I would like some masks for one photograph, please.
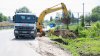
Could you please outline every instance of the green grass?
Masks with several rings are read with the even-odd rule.
[[[78,38],[74,39],[66,39],[52,35],[51,37],[50,35],[50,39],[61,39],[65,42],[69,44],[67,45],[65,45],[62,43],[57,42],[56,44],[60,44],[61,47],[65,48],[71,52],[73,56],[100,56],[100,23],[99,22],[95,22],[97,23],[92,24],[91,28],[86,29],[81,27],[78,28],[79,35]],[[77,24],[76,26],[74,25],[70,26],[70,29],[75,30],[76,30],[77,26],[76,28]]]
[[[70,48],[74,48],[74,49],[76,52],[77,53],[73,52],[73,56],[81,55],[79,56],[88,55],[96,55],[100,54],[100,47],[99,49],[100,45],[100,38],[97,39],[99,40],[95,40],[95,37],[94,39],[90,38],[77,38],[79,39],[75,39],[71,41],[69,41],[69,45],[67,46],[66,47],[70,49]],[[72,49],[71,51],[73,51]],[[70,47],[69,48],[69,46],[70,46]],[[76,54],[78,55],[75,55]]]
[[[57,45],[58,43],[62,46],[61,47],[65,48],[70,51],[71,51],[72,55],[75,56],[82,56],[87,55],[85,56],[91,55],[91,56],[95,55],[93,56],[100,55],[100,37],[94,38],[82,38],[72,39],[68,39],[60,38],[56,36],[51,36],[50,39],[61,39],[65,42],[69,44],[68,45],[64,45],[64,44],[58,42]]]
[[[71,30],[75,30],[78,26],[79,25],[69,25],[69,29]]]

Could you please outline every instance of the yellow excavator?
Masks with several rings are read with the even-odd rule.
[[[60,3],[60,4],[54,6],[50,8],[48,8],[42,12],[38,18],[37,25],[37,31],[39,31],[41,35],[44,35],[44,32],[42,28],[43,28],[42,23],[44,21],[44,17],[48,14],[62,9],[62,13],[64,13],[64,18],[66,18],[68,14],[68,11],[65,4],[64,3]],[[58,5],[61,5],[59,8]]]

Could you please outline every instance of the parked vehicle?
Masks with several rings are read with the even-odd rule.
[[[19,39],[20,37],[22,38],[25,37],[23,38],[27,37],[34,38],[34,40],[37,34],[37,30],[36,27],[37,17],[34,15],[30,13],[16,13],[13,17],[13,22],[15,23],[14,26],[14,34],[16,39]]]

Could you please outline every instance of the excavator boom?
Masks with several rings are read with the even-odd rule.
[[[37,26],[37,30],[38,28],[41,33],[42,31],[42,23],[44,19],[44,17],[48,14],[62,9],[63,12],[65,17],[67,16],[68,12],[66,7],[64,3],[63,4],[62,2],[60,7],[56,7],[60,4],[54,6],[50,8],[48,8],[41,13],[38,19]]]

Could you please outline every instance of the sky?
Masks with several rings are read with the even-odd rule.
[[[41,12],[47,8],[49,8],[62,2],[66,5],[67,9],[71,11],[76,15],[77,15],[77,12],[80,12],[81,15],[83,13],[81,13],[83,10],[83,5],[82,5],[84,2],[85,6],[84,4],[85,9],[84,9],[86,13],[92,12],[91,11],[94,7],[99,5],[100,7],[100,0],[0,0],[0,12],[7,16],[13,16],[17,8],[18,9],[24,6],[25,6],[30,9],[31,12],[32,10],[32,14],[33,13],[38,16],[39,16]],[[57,12],[51,13],[46,16],[46,18],[47,18],[53,15],[56,15],[56,13],[59,12],[61,13],[61,11],[57,11]]]

